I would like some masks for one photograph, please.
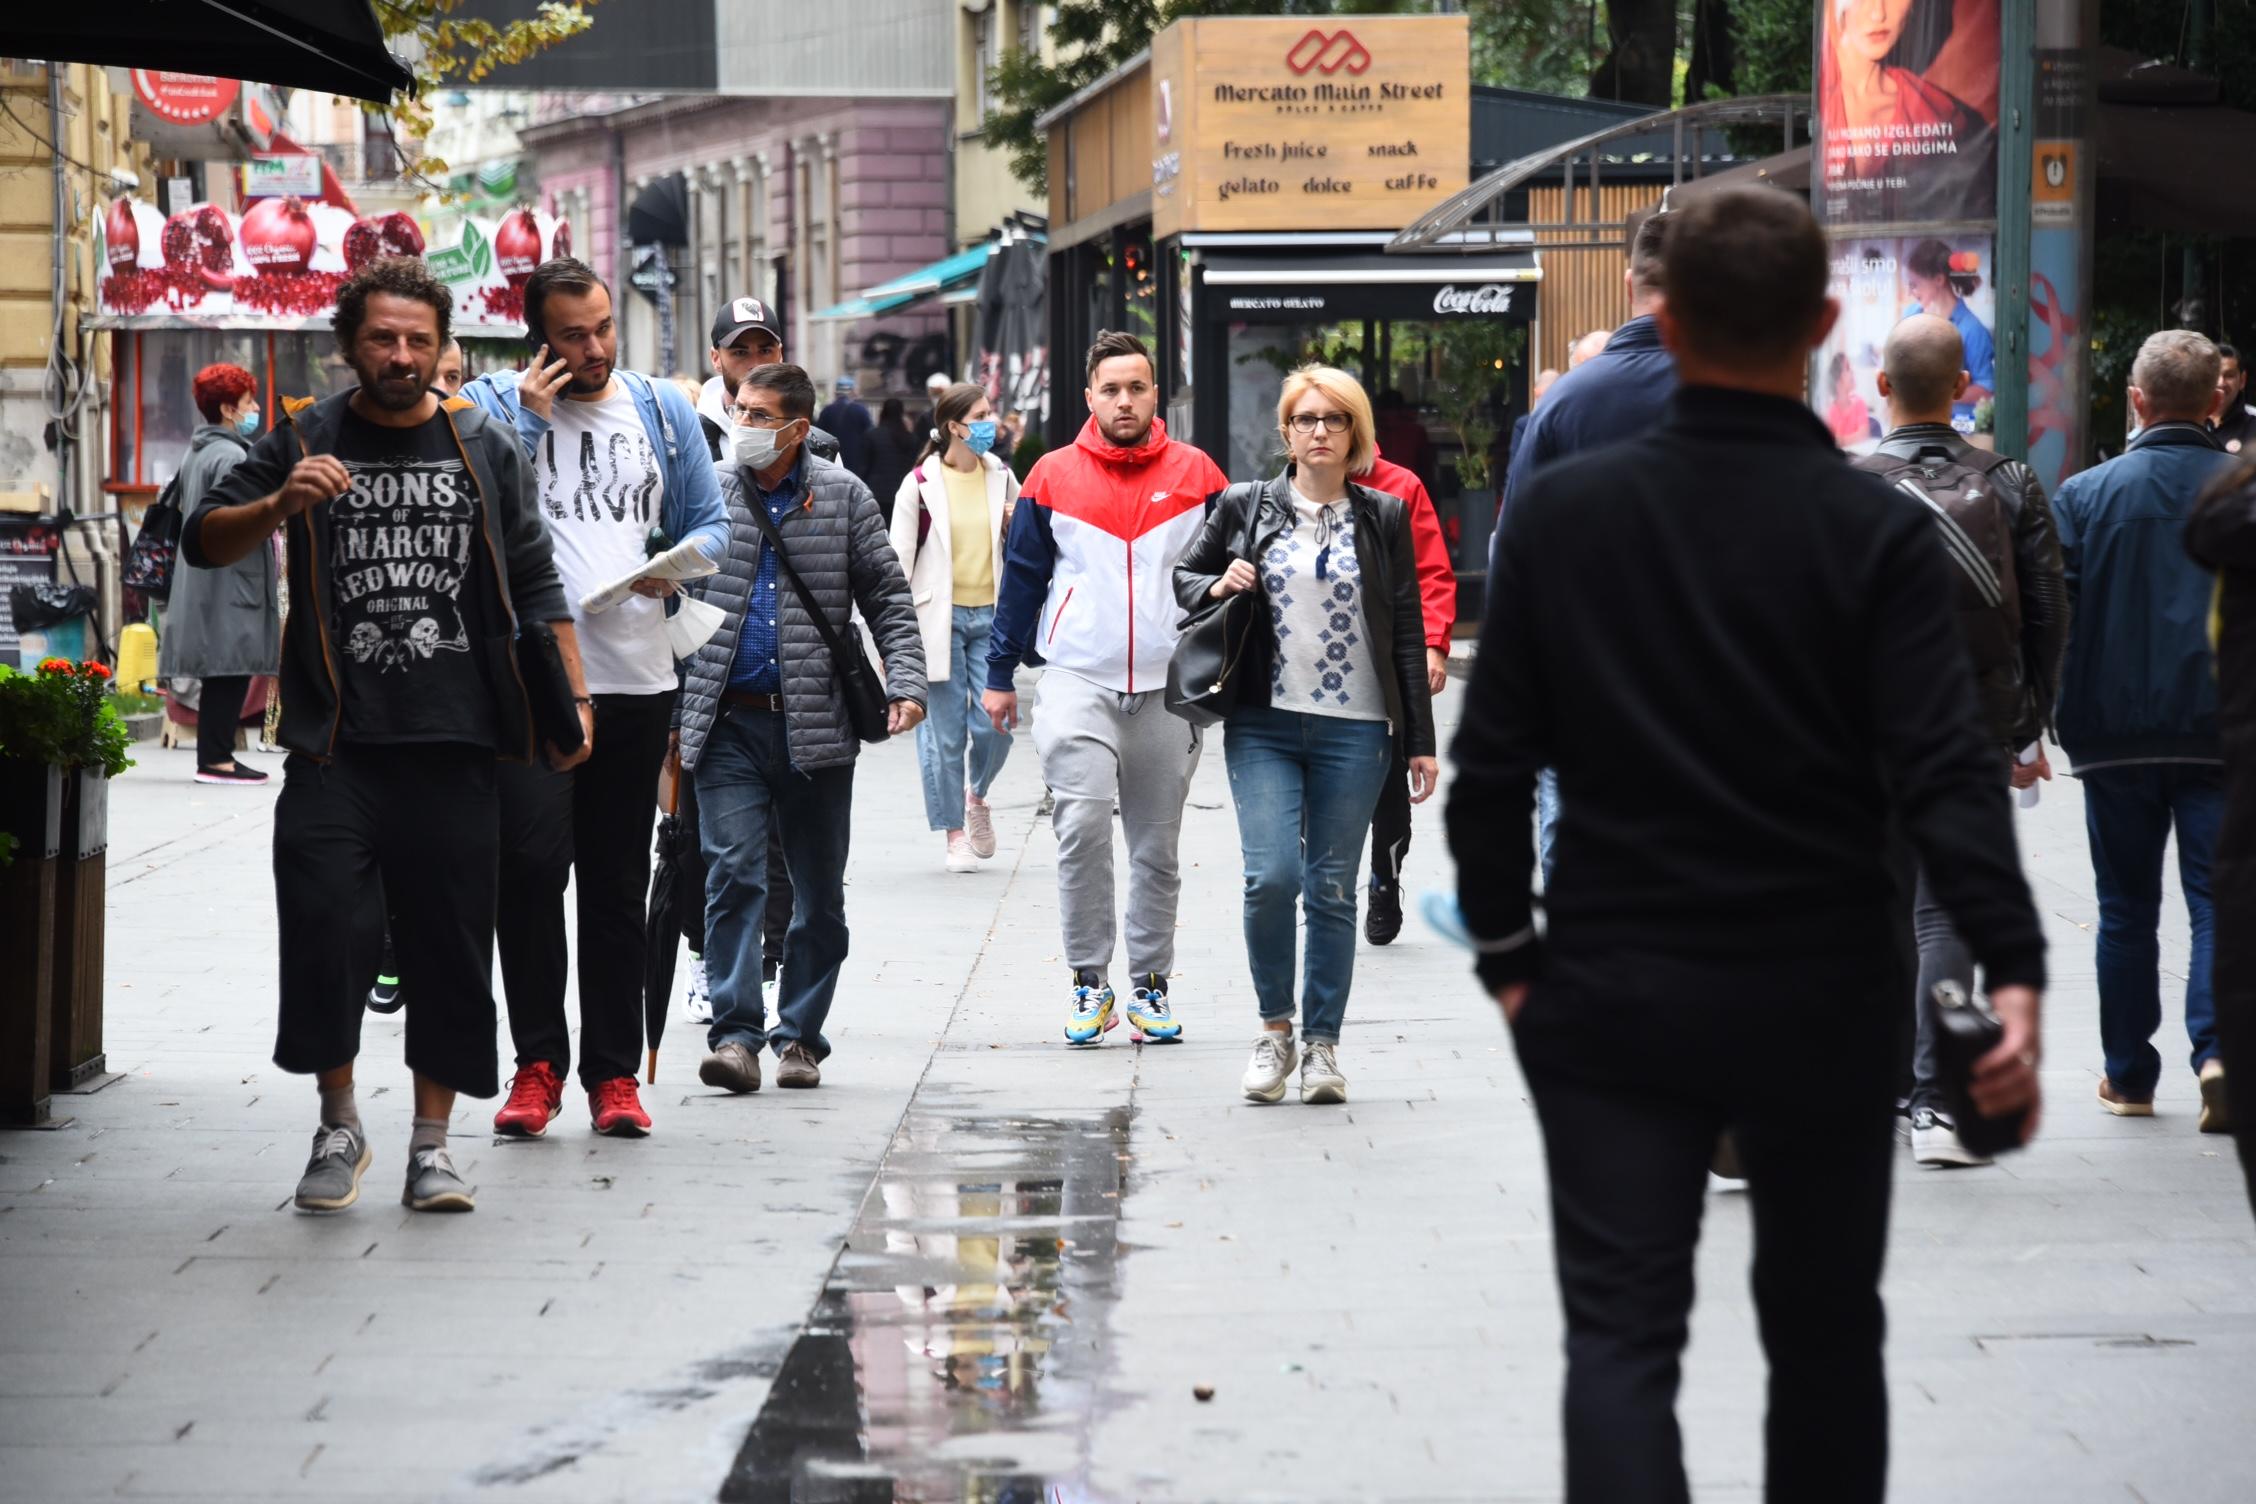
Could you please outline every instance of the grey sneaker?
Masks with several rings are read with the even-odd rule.
[[[705,1058],[700,1067],[699,1078],[702,1083],[738,1094],[758,1092],[760,1085],[760,1068],[757,1053],[738,1041],[724,1044]]]
[[[360,1180],[372,1162],[372,1154],[360,1130],[342,1125],[322,1124],[314,1135],[312,1155],[295,1191],[295,1206],[302,1211],[318,1213],[337,1212],[351,1206],[358,1198]]]
[[[410,1155],[402,1202],[413,1210],[432,1212],[468,1212],[474,1209],[473,1190],[460,1178],[445,1147],[418,1149]]]
[[[1337,1065],[1336,1046],[1330,1043],[1313,1041],[1306,1044],[1301,1070],[1300,1094],[1303,1105],[1325,1105],[1343,1103],[1347,1098],[1347,1084]]]
[[[1298,1058],[1293,1038],[1289,1033],[1265,1029],[1257,1040],[1250,1063],[1242,1079],[1241,1086],[1246,1098],[1257,1102],[1273,1104],[1283,1100],[1290,1077]]]
[[[987,802],[966,790],[965,828],[971,852],[979,859],[990,859],[996,854],[997,844],[991,809]]]

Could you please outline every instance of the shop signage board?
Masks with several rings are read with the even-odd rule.
[[[281,197],[295,194],[308,199],[319,198],[322,191],[322,158],[312,153],[255,155],[243,167],[244,193],[245,198]]]
[[[154,69],[133,69],[131,76],[136,99],[162,120],[173,125],[200,125],[216,121],[233,106],[242,89],[238,80]]]
[[[1209,285],[1205,294],[1216,315],[1231,322],[1305,324],[1342,318],[1420,320],[1533,320],[1537,305],[1537,286],[1532,282],[1468,281],[1464,282],[1242,286]]]
[[[1471,128],[1468,20],[1465,16],[1354,16],[1211,18],[1180,21],[1154,36],[1151,61],[1153,234],[1161,239],[1183,231],[1393,229],[1468,183]]]
[[[454,294],[456,328],[474,336],[516,335],[522,322],[522,287],[541,260],[572,253],[569,224],[529,208],[514,209],[497,220],[465,219],[448,245],[428,246],[426,227],[403,211],[363,216],[294,194],[260,199],[240,216],[207,203],[191,204],[168,217],[146,201],[120,197],[102,218],[98,242],[100,323],[111,328],[194,327],[287,330],[327,327],[339,288],[352,271],[381,256],[422,256]]]

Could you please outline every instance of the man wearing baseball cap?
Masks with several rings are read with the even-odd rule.
[[[785,361],[780,315],[772,306],[755,297],[735,297],[723,305],[712,324],[710,362],[715,374],[703,384],[697,410],[712,460],[723,461],[732,423],[728,414],[739,384],[752,369]],[[839,442],[820,427],[814,427],[804,441],[809,451],[824,459],[838,459]]]

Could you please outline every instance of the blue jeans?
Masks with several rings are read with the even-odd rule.
[[[1224,752],[1240,830],[1245,869],[1243,928],[1259,1011],[1264,1021],[1293,1018],[1297,907],[1305,916],[1307,943],[1301,997],[1301,1037],[1310,1042],[1337,1043],[1352,979],[1356,948],[1357,878],[1366,832],[1392,761],[1391,737],[1384,722],[1342,719],[1260,706],[1236,709],[1226,723]]]
[[[709,1048],[736,1041],[757,1052],[772,1040],[779,1052],[792,1041],[804,1044],[819,1061],[830,1053],[821,1033],[849,947],[844,895],[854,771],[851,764],[801,774],[790,767],[784,715],[723,705],[695,770],[701,845],[707,862],[705,958],[714,1017],[709,1032]],[[785,937],[777,1024],[767,1028],[762,991],[762,934],[766,908],[769,827],[777,824],[794,895],[793,915]]]
[[[983,799],[1004,765],[1013,743],[1010,734],[998,731],[980,706],[994,612],[993,606],[952,606],[949,674],[945,680],[934,680],[930,686],[927,718],[918,724],[916,734],[928,823],[937,832],[964,828],[966,789]]]
[[[2096,958],[2100,997],[2101,1033],[2108,1079],[2124,1096],[2150,1097],[2161,1075],[2161,1058],[2150,1041],[2161,1023],[2158,933],[2165,849],[2174,826],[2178,842],[2179,868],[2191,928],[2192,948],[2184,1011],[2194,1070],[2216,1054],[2215,1014],[2211,980],[2214,926],[2209,873],[2225,802],[2222,767],[2203,764],[2148,764],[2095,770],[2081,775],[2100,916]]]

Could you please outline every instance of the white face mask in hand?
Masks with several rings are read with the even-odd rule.
[[[732,429],[732,450],[735,461],[739,466],[761,472],[775,464],[779,456],[779,431],[740,423]]]

